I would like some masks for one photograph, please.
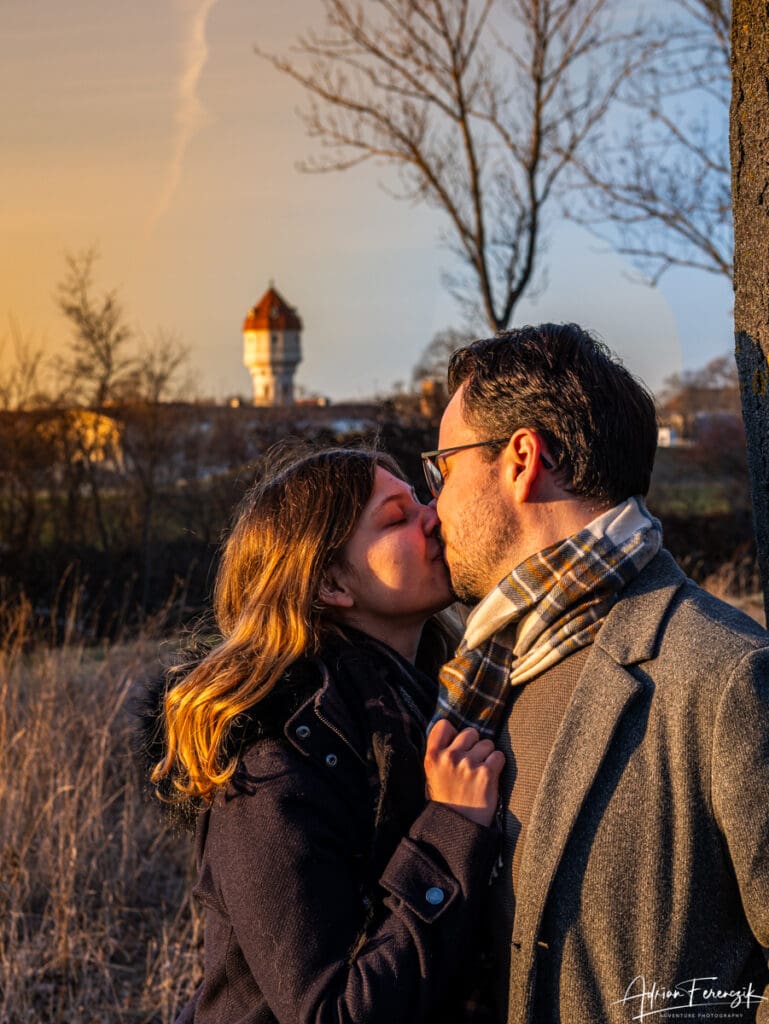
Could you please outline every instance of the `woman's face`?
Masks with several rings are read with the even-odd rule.
[[[333,587],[337,600],[328,602],[339,606],[342,618],[366,632],[381,637],[383,629],[409,625],[421,626],[429,615],[450,603],[452,599],[448,574],[437,535],[437,515],[432,507],[423,505],[417,500],[412,487],[381,467],[377,467],[373,491],[354,532],[344,549],[345,566],[332,570]]]

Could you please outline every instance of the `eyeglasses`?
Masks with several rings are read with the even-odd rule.
[[[438,498],[444,484],[444,468],[441,464],[450,456],[461,451],[476,448],[508,443],[509,437],[504,437],[431,451],[421,453],[424,473],[428,487],[433,498]],[[546,469],[553,470],[553,465],[544,455],[540,455],[540,460]]]

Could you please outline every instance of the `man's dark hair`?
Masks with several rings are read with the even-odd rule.
[[[571,494],[612,506],[634,494],[647,494],[657,445],[657,427],[654,400],[644,386],[612,354],[608,348],[576,324],[544,324],[505,331],[490,339],[477,341],[455,352],[449,363],[448,380],[451,395],[464,383],[462,412],[467,423],[484,438],[508,437],[523,426],[539,432],[556,464],[559,481]]]

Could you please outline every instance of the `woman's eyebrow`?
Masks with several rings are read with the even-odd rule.
[[[409,492],[401,491],[394,492],[388,495],[373,509],[375,515],[391,502],[402,500],[407,497],[411,497],[413,501],[418,502],[414,487],[410,487]]]

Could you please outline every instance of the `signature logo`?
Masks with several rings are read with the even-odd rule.
[[[632,1021],[640,1021],[662,1014],[668,1015],[695,1009],[710,1009],[727,1007],[734,1010],[750,1008],[767,999],[755,990],[752,984],[739,989],[719,988],[717,976],[698,977],[676,982],[672,986],[661,984],[655,980],[650,985],[642,974],[634,978],[628,986],[623,997],[614,1001],[614,1005],[625,1005],[633,1012]]]

